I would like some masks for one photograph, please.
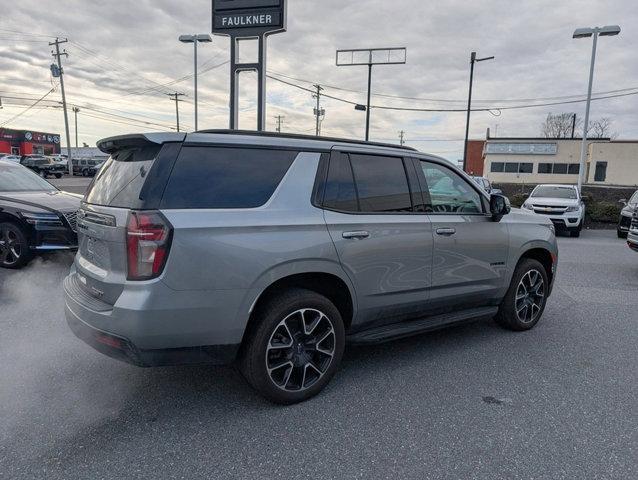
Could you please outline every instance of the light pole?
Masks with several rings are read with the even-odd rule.
[[[469,87],[468,104],[467,111],[466,128],[464,144],[463,170],[466,171],[467,160],[467,156],[469,133],[471,106],[472,95],[473,81],[474,63],[494,59],[495,57],[493,56],[481,58],[477,58],[476,52],[471,52],[470,61],[470,80]]]
[[[621,28],[617,25],[609,25],[604,27],[582,28],[576,29],[573,34],[573,39],[593,37],[592,51],[591,58],[587,98],[582,140],[581,147],[578,187],[579,192],[581,192],[585,173],[585,165],[587,142],[587,136],[589,128],[589,118],[593,79],[598,36],[614,36],[620,34]]]
[[[185,43],[193,43],[194,47],[194,128],[196,132],[198,129],[198,76],[197,46],[199,42],[207,43],[212,42],[212,37],[208,34],[194,34],[192,35],[182,35],[179,37],[179,41]]]

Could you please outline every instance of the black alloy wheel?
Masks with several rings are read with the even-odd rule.
[[[26,236],[19,226],[13,223],[8,222],[4,222],[0,224],[0,267],[14,269],[20,268],[26,264],[30,257],[30,253]]]

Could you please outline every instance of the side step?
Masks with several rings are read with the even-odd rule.
[[[499,308],[490,306],[470,309],[452,313],[448,313],[379,327],[355,333],[346,337],[347,343],[364,345],[368,344],[377,344],[436,330],[456,324],[462,323],[466,321],[494,317]]]

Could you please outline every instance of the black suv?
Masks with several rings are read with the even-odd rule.
[[[36,251],[72,250],[77,248],[76,218],[82,196],[61,191],[24,167],[12,162],[0,160],[0,267],[16,269],[25,266]]]
[[[32,170],[43,178],[47,178],[49,176],[55,176],[55,178],[61,178],[65,172],[65,166],[54,162],[49,158],[43,155],[39,155],[23,155],[21,158],[20,163],[24,166]]]

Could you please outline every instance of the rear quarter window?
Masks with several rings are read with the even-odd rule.
[[[161,202],[161,208],[176,209],[217,209],[254,208],[264,205],[271,197],[298,154],[296,151],[268,149],[211,147],[195,147],[185,146],[181,151],[173,169]]]

